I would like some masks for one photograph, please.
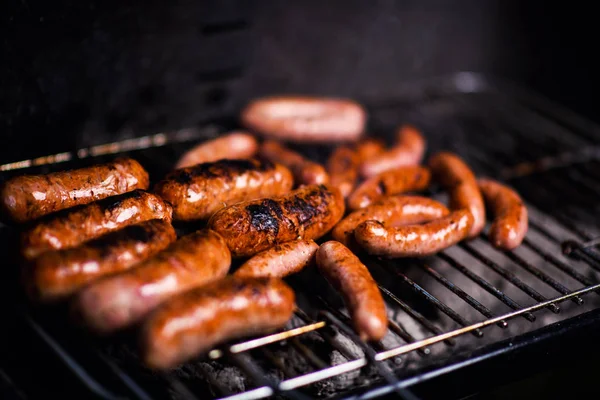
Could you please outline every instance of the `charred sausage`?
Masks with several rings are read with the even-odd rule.
[[[265,141],[262,145],[259,150],[261,156],[270,160],[273,162],[282,164],[289,168],[292,172],[294,179],[296,185],[325,184],[329,183],[329,177],[324,167],[317,163],[312,161],[274,141]]]
[[[51,213],[79,205],[87,204],[108,197],[125,193],[137,189],[147,189],[149,184],[149,175],[138,162],[129,158],[120,158],[108,163],[74,170],[58,172],[42,175],[25,175],[16,177],[5,182],[0,192],[2,210],[5,216],[15,222],[27,222]]]
[[[245,159],[254,156],[258,149],[258,141],[251,135],[243,131],[235,131],[218,138],[201,143],[186,152],[178,161],[175,168],[179,169],[192,166],[198,164],[217,161],[221,159]]]
[[[348,197],[354,188],[358,178],[358,169],[360,164],[360,160],[357,152],[346,146],[338,147],[331,155],[327,162],[326,167],[330,180],[331,185],[338,188],[344,198]]]
[[[313,262],[317,250],[319,246],[312,240],[296,240],[277,245],[265,251],[255,255],[244,263],[234,274],[235,276],[250,277],[273,277],[282,278],[291,274],[297,273]]]
[[[216,211],[228,205],[243,201],[266,197],[283,195],[291,189],[293,184],[293,179],[290,171],[282,165],[259,159],[239,160],[224,159],[211,163],[205,163],[173,171],[155,186],[154,192],[173,205],[173,219],[183,221],[207,219]]]

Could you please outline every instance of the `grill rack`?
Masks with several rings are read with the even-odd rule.
[[[544,261],[543,269],[515,251],[503,253],[517,269],[524,270],[556,294],[549,296],[524,280],[510,268],[490,258],[482,248],[486,239],[485,235],[473,242],[459,244],[457,248],[500,276],[523,294],[518,300],[494,283],[475,272],[451,251],[442,252],[435,258],[465,277],[511,310],[500,313],[486,305],[448,277],[449,272],[427,260],[414,262],[415,266],[429,279],[436,282],[470,307],[483,319],[474,322],[454,310],[455,303],[449,305],[391,261],[368,259],[368,265],[391,273],[420,299],[459,326],[454,329],[443,329],[438,321],[426,315],[403,298],[404,294],[379,284],[387,303],[402,311],[424,330],[430,332],[427,337],[419,338],[397,321],[391,320],[390,331],[405,343],[388,349],[382,344],[364,344],[354,336],[347,317],[322,297],[317,298],[321,309],[314,318],[300,308],[295,315],[303,323],[277,333],[236,343],[210,352],[209,360],[226,360],[235,365],[254,381],[256,388],[237,394],[228,393],[222,382],[206,377],[221,398],[240,399],[264,398],[275,394],[295,398],[304,397],[299,389],[324,380],[374,365],[379,374],[388,380],[387,390],[410,387],[419,373],[402,377],[397,365],[390,365],[389,361],[416,351],[423,358],[432,356],[432,346],[443,343],[446,348],[454,348],[457,340],[468,334],[481,339],[490,326],[497,325],[505,331],[517,316],[533,324],[541,311],[546,309],[557,315],[569,300],[578,314],[584,311],[584,295],[600,290],[600,281],[593,271],[600,271],[600,256],[595,249],[597,218],[584,208],[576,206],[553,211],[551,217],[533,205],[544,204],[539,197],[567,191],[578,202],[589,205],[589,195],[600,193],[600,176],[593,167],[598,161],[593,135],[600,132],[598,127],[520,89],[473,74],[462,73],[450,78],[435,79],[407,86],[402,98],[382,104],[364,101],[375,115],[381,114],[379,131],[386,129],[386,112],[412,103],[405,119],[427,126],[431,112],[422,110],[439,99],[448,99],[466,109],[473,108],[471,94],[492,93],[494,100],[486,112],[533,111],[537,118],[553,126],[545,135],[535,136],[510,124],[519,114],[510,117],[485,115],[482,119],[486,131],[498,133],[509,131],[526,150],[519,150],[516,156],[481,140],[438,145],[459,152],[478,172],[508,178],[529,203],[531,233],[522,246]],[[171,156],[184,148],[186,142],[214,136],[225,127],[212,125],[202,129],[150,136],[1,166],[0,170],[17,172],[23,168],[52,169],[57,162],[78,162],[85,159],[95,162],[115,154],[130,152],[144,164],[164,171],[172,160],[155,157],[157,148]],[[94,393],[103,398],[117,398],[121,395],[97,380],[65,346],[39,318],[26,307],[21,307],[21,315],[32,328]],[[111,371],[130,397],[151,400],[150,391],[122,364],[101,351],[93,350],[97,359]],[[287,341],[315,370],[298,376],[269,350],[267,346]],[[345,357],[346,361],[332,366],[327,364],[311,349],[298,340],[313,331]],[[192,399],[203,397],[175,374],[160,375],[158,379],[168,384],[175,397]],[[262,357],[282,371],[284,378],[277,382],[271,379],[252,355],[251,351],[260,351]],[[551,274],[552,268],[582,285],[573,291]],[[338,340],[339,331],[365,353],[359,357]],[[572,260],[565,259],[559,251],[566,243]],[[566,152],[553,157],[547,155],[566,148]],[[582,228],[580,221],[592,221],[593,225]],[[380,383],[376,378],[364,386]],[[574,185],[585,193],[573,192]],[[527,305],[523,298],[534,302]],[[409,399],[410,393],[400,392]],[[322,154],[314,154],[315,158],[322,158]],[[537,132],[541,125],[533,125]]]

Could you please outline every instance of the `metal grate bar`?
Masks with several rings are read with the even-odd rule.
[[[396,334],[408,343],[412,343],[416,342],[416,339],[399,323],[393,320],[389,319],[388,322],[389,328]],[[417,350],[419,354],[424,355],[429,355],[431,352],[428,347],[424,347]]]

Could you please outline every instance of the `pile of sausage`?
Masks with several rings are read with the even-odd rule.
[[[43,304],[69,300],[75,319],[96,333],[106,334],[132,326],[140,328],[142,356],[149,368],[171,368],[233,338],[266,333],[284,327],[295,310],[295,294],[282,279],[313,265],[343,298],[358,335],[364,340],[379,340],[386,334],[388,325],[385,302],[367,267],[355,255],[362,251],[375,256],[392,258],[428,256],[479,234],[485,227],[486,209],[494,218],[488,235],[493,246],[507,251],[521,244],[528,227],[527,212],[517,192],[491,179],[477,179],[468,166],[455,154],[440,152],[422,164],[427,142],[416,128],[407,125],[398,128],[396,144],[390,149],[377,139],[364,137],[366,114],[361,106],[350,100],[279,97],[258,99],[242,110],[241,121],[246,128],[264,137],[261,141],[246,131],[233,132],[191,148],[151,190],[147,171],[132,158],[120,158],[108,163],[80,169],[41,175],[18,176],[5,182],[0,193],[3,218],[20,226],[24,285],[32,301]],[[290,143],[338,143],[324,167],[292,150]],[[449,193],[449,206],[416,193],[427,189],[434,180]],[[205,221],[206,227],[177,238],[172,221]],[[230,275],[231,259],[241,259],[242,265]],[[315,240],[329,238],[319,246]]]

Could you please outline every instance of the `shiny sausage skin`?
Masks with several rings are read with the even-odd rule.
[[[292,172],[296,186],[316,184],[327,184],[329,181],[329,177],[324,167],[317,163],[307,159],[301,155],[285,147],[277,142],[268,140],[263,143],[259,150],[259,154],[263,157],[268,159],[273,162],[282,164],[289,168]]]
[[[271,277],[282,278],[300,271],[313,262],[317,250],[319,246],[312,240],[296,240],[277,245],[263,252],[257,254],[245,262],[234,274],[235,276],[250,277]]]
[[[478,184],[486,203],[494,217],[489,235],[491,243],[497,248],[505,250],[511,250],[519,246],[522,242],[528,230],[528,214],[527,209],[519,195],[512,189],[498,182],[488,179],[479,179]]]
[[[206,141],[195,146],[182,155],[175,167],[177,169],[188,167],[198,164],[217,161],[221,159],[245,159],[254,156],[258,149],[258,142],[253,136],[246,132],[242,131],[234,131],[212,140]]]
[[[41,175],[24,175],[13,178],[4,183],[0,192],[3,214],[13,221],[20,223],[30,221],[51,213],[76,206],[86,204],[112,196],[122,194],[137,189],[147,189],[149,184],[149,175],[138,162],[130,158],[119,158],[111,162],[84,168]]]
[[[259,198],[277,196],[285,194],[292,188],[293,180],[291,172],[282,165],[273,163],[267,160],[253,158],[246,160],[236,160],[224,159],[211,163],[205,163],[173,171],[155,186],[154,192],[170,203],[173,207],[173,219],[184,221],[207,219],[215,212],[227,205]]]
[[[417,165],[422,161],[426,148],[426,143],[424,138],[420,132],[414,127],[409,125],[404,125],[398,129],[396,145],[388,151],[382,154],[378,154],[364,161],[361,166],[360,172],[363,177],[368,178],[389,170],[404,166]]]
[[[392,227],[411,224],[417,224],[430,221],[441,218],[449,214],[449,210],[442,204],[434,200],[425,197],[417,196],[396,196],[383,199],[369,206],[350,213],[335,226],[332,231],[332,237],[346,246],[350,247],[354,247],[354,230],[359,224],[368,220],[372,220],[379,221],[387,227]]]
[[[153,257],[139,264],[134,268],[99,280],[86,287],[76,296],[74,306],[77,313],[92,330],[101,333],[108,333],[125,327],[139,321],[163,301],[177,294],[222,278],[227,274],[231,263],[231,255],[223,238],[215,232],[208,230],[200,230],[182,237],[173,243],[167,248]]]
[[[357,140],[363,133],[367,117],[366,112],[359,104],[351,100],[300,96],[301,97],[268,97],[255,100],[248,105],[242,112],[241,117],[242,124],[248,128],[258,132],[269,138],[287,141],[310,143],[326,143],[349,142]]]
[[[62,211],[42,219],[31,228],[23,232],[21,236],[23,255],[30,260],[47,251],[74,247],[87,241],[127,226],[154,219],[164,219],[170,222],[172,215],[172,207],[157,196],[142,190],[135,190],[124,194],[107,198],[79,207]]]
[[[476,237],[483,229],[485,225],[485,208],[483,199],[474,174],[462,159],[455,154],[447,152],[439,152],[433,156],[429,161],[429,166],[435,180],[449,192],[450,201],[449,205],[451,210],[469,209],[473,215],[474,221],[469,234],[469,238]]]
[[[385,303],[376,283],[367,268],[350,250],[340,243],[335,241],[328,241],[319,247],[316,258],[319,271],[334,288],[341,293],[352,320],[355,329],[362,340],[380,340],[385,336],[388,326],[388,322]]]
[[[387,258],[418,257],[432,255],[453,245],[466,238],[473,223],[472,214],[467,210],[457,210],[447,216],[421,225],[408,225],[400,227],[386,227],[380,222],[371,220],[359,224],[354,231],[355,238],[358,244],[370,254]]]
[[[428,169],[418,166],[405,166],[393,170],[387,171],[368,179],[358,186],[348,199],[348,209],[355,210],[366,207],[388,195],[395,195],[407,192],[423,190],[427,188],[430,182],[430,173]]]
[[[275,278],[246,278],[230,276],[224,279],[181,294],[164,303],[152,313],[143,325],[141,338],[143,358],[147,366],[154,369],[168,369],[208,351],[218,344],[235,338],[268,333],[283,327],[292,316],[295,305],[295,294],[282,280]]]
[[[367,138],[362,140],[356,144],[355,149],[359,157],[361,163],[376,156],[376,155],[381,154],[385,151],[385,146],[383,142],[379,139],[371,138]]]
[[[331,185],[338,188],[344,198],[348,197],[351,193],[355,186],[358,178],[358,170],[360,163],[359,155],[349,147],[343,146],[344,147],[339,147],[332,153],[327,162],[326,169],[329,176]]]
[[[344,200],[338,189],[325,185],[309,185],[296,190],[283,197],[271,199],[262,199],[236,204],[221,210],[214,214],[209,221],[208,226],[222,235],[225,239],[234,257],[242,257],[251,256],[268,249],[278,244],[298,239],[315,240],[326,234],[342,217],[345,209]]]
[[[169,222],[161,220],[153,220],[129,226],[86,243],[78,247],[44,253],[37,258],[26,268],[25,277],[25,283],[32,299],[47,302],[62,299],[74,293],[98,278],[130,268],[139,262],[157,253],[165,248],[176,239],[175,231]]]

